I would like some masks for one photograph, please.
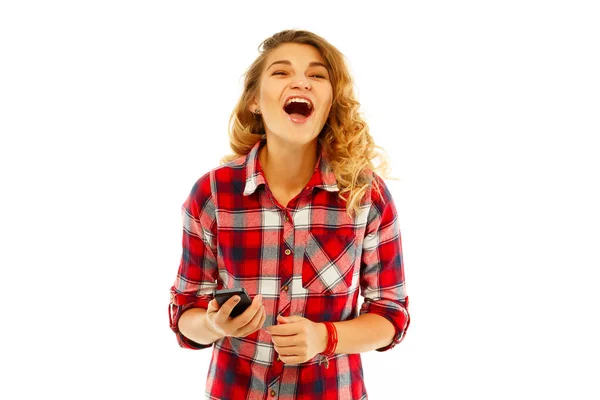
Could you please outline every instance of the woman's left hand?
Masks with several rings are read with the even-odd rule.
[[[289,317],[278,316],[277,320],[280,324],[264,328],[272,336],[272,341],[281,361],[287,364],[296,364],[303,363],[312,359],[315,355],[324,351],[327,345],[327,332],[325,326],[314,322],[306,318],[294,315]]]

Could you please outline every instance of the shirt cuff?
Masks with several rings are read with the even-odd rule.
[[[404,340],[406,332],[410,323],[410,315],[407,310],[407,309],[402,306],[395,310],[377,304],[377,301],[368,301],[363,304],[361,314],[368,313],[380,315],[390,321],[394,327],[395,331],[394,336],[390,344],[375,350],[379,352],[383,352],[391,349]],[[405,304],[408,305],[408,296],[405,301]]]
[[[196,350],[212,347],[214,343],[208,344],[200,344],[186,337],[179,331],[178,324],[181,314],[191,308],[201,308],[206,309],[208,308],[208,304],[212,299],[207,296],[199,297],[176,293],[174,290],[171,290],[171,300],[169,306],[169,324],[170,328],[176,335],[177,340],[180,347]]]

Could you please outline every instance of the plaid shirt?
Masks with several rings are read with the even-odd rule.
[[[171,295],[169,307],[170,327],[175,333],[180,347],[192,349],[213,348],[205,390],[208,399],[367,399],[360,354],[337,354],[328,358],[319,354],[303,364],[287,365],[280,361],[265,327],[277,324],[276,316],[300,315],[314,322],[350,320],[364,313],[375,313],[387,318],[395,326],[395,337],[389,345],[376,351],[387,351],[402,340],[410,322],[404,276],[400,230],[395,206],[388,188],[379,176],[372,174],[380,185],[382,196],[370,188],[361,202],[360,212],[353,219],[347,215],[344,203],[337,197],[339,189],[324,152],[320,152],[314,172],[306,187],[285,208],[276,201],[267,184],[258,159],[258,150],[267,142],[264,136],[248,154],[208,172],[198,179],[182,207],[183,226],[182,257]],[[267,318],[263,328],[243,338],[225,337],[209,345],[198,344],[182,335],[178,329],[179,316],[191,307],[207,308],[215,290],[244,287],[251,298],[262,293]],[[365,300],[358,311],[358,289]]]

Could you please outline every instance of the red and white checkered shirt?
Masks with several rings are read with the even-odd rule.
[[[248,154],[208,172],[197,180],[182,207],[183,226],[182,255],[169,306],[170,328],[175,332],[180,347],[195,349],[214,348],[204,391],[208,399],[278,399],[283,400],[312,399],[367,399],[360,354],[337,354],[327,359],[320,354],[303,364],[289,365],[279,361],[270,336],[264,328],[277,324],[276,316],[300,315],[314,322],[350,320],[364,313],[375,313],[387,318],[397,330],[391,344],[376,351],[386,351],[402,341],[409,324],[408,297],[405,290],[401,238],[396,209],[389,190],[381,178],[374,173],[382,193],[369,189],[361,202],[360,212],[353,218],[347,215],[343,201],[338,198],[338,186],[324,153],[320,152],[314,172],[306,188],[284,207],[275,200],[267,184],[258,159],[258,151],[267,141],[263,137]],[[207,308],[215,289],[245,288],[251,298],[261,293],[267,316],[263,328],[243,338],[225,337],[210,345],[197,344],[179,333],[178,320],[183,311],[193,307]],[[358,310],[359,290],[365,301]]]

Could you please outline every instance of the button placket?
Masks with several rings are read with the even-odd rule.
[[[292,251],[288,248],[286,248],[284,252],[286,256],[288,256],[292,254]],[[282,288],[283,291],[288,292],[289,288],[289,286],[288,285],[284,285]]]

